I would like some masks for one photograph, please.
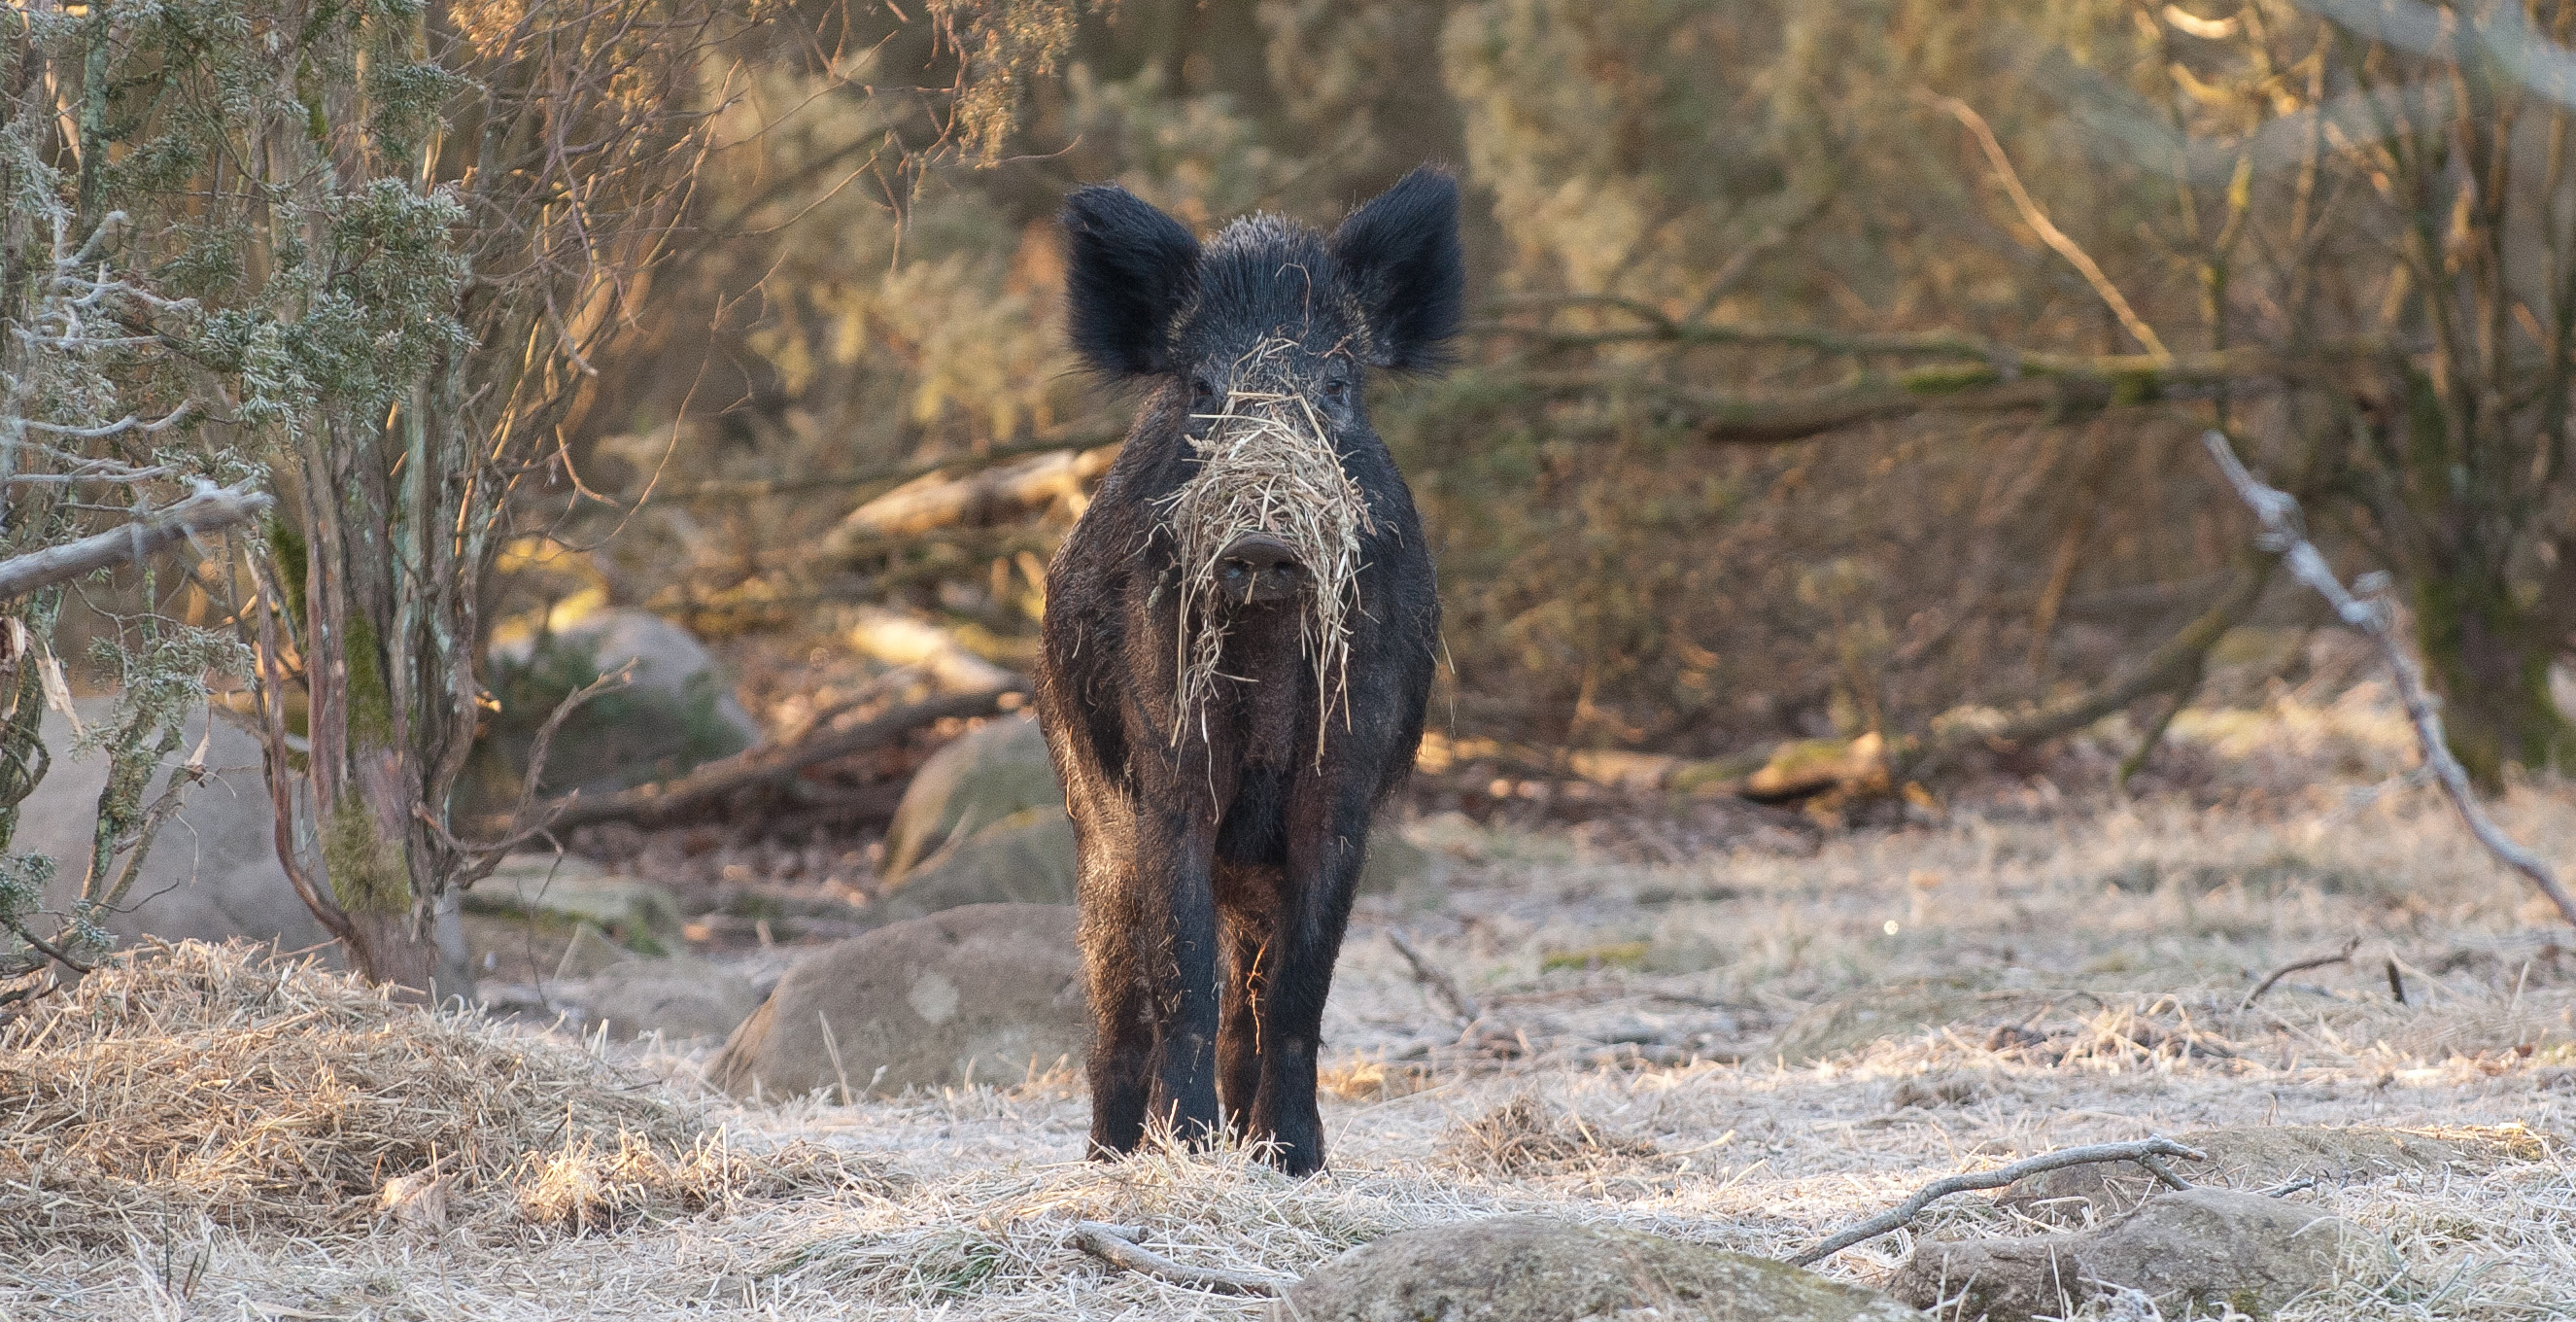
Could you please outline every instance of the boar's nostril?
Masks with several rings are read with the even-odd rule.
[[[1238,564],[1251,572],[1258,573],[1283,568],[1294,568],[1296,564],[1295,552],[1283,541],[1264,535],[1256,534],[1239,538],[1224,550],[1220,557],[1229,568]]]
[[[1302,572],[1292,548],[1277,538],[1257,533],[1237,539],[1220,554],[1219,579],[1225,595],[1247,602],[1276,601],[1296,594]]]

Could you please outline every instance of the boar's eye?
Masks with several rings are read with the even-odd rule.
[[[1192,397],[1190,410],[1194,413],[1205,413],[1213,411],[1217,396],[1215,384],[1206,372],[1192,372],[1189,383]]]
[[[1351,393],[1351,382],[1349,370],[1336,365],[1327,368],[1322,377],[1321,388],[1323,396],[1328,402],[1339,405],[1348,403]]]

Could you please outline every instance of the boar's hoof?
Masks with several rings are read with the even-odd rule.
[[[1247,603],[1275,602],[1296,596],[1305,574],[1290,547],[1278,539],[1257,533],[1238,538],[1219,555],[1218,576],[1219,589],[1227,599]]]

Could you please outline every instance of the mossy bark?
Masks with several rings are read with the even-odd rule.
[[[2429,680],[2442,697],[2444,728],[2450,749],[2483,792],[2502,790],[2506,766],[2564,770],[2576,765],[2576,730],[2559,710],[2551,691],[2550,670],[2560,639],[2549,612],[2521,601],[2500,575],[2463,572],[2425,577],[2415,593],[2417,640],[2427,663]]]

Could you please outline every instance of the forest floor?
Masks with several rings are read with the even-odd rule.
[[[2402,1277],[2353,1281],[2278,1314],[2283,1320],[2576,1317],[2576,941],[2468,839],[2434,793],[2392,774],[2411,760],[2381,708],[2287,704],[2256,713],[2192,713],[2177,738],[2227,775],[2125,798],[2020,780],[1893,825],[1814,832],[1766,826],[1715,844],[1656,845],[1656,828],[1480,825],[1447,813],[1406,824],[1439,867],[1405,893],[1362,901],[1328,1010],[1328,1174],[1290,1181],[1238,1151],[1081,1161],[1088,1100],[1069,1071],[887,1099],[742,1108],[696,1082],[711,1043],[591,1048],[724,1137],[743,1164],[800,1142],[836,1152],[868,1178],[574,1233],[375,1222],[345,1233],[242,1232],[210,1223],[0,1254],[0,1319],[32,1319],[1247,1318],[1267,1307],[1109,1268],[1071,1243],[1076,1220],[1144,1225],[1150,1249],[1195,1265],[1295,1275],[1390,1231],[1513,1210],[1636,1228],[1783,1257],[1945,1175],[2067,1145],[2238,1126],[2380,1126],[2491,1140],[2508,1156],[2487,1166],[2321,1185],[2292,1196],[2389,1236],[2407,1265]],[[1986,1195],[1968,1194],[1822,1265],[1830,1276],[1877,1284],[1906,1259],[1914,1240],[2028,1230]],[[2547,857],[2576,864],[2576,785],[2521,784],[2499,807],[2500,820]],[[1480,1014],[1464,1025],[1393,946],[1397,931],[1457,982]],[[2349,958],[2291,974],[2246,1003],[2268,970],[2349,949]],[[2076,1316],[2141,1318],[2097,1303]]]

